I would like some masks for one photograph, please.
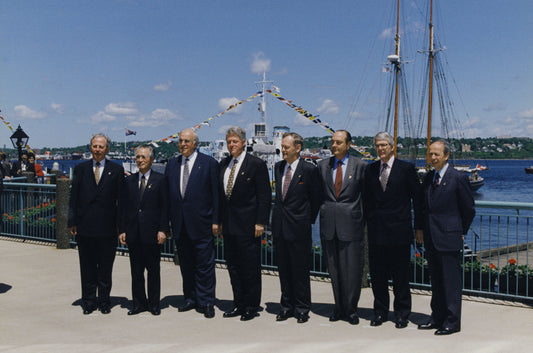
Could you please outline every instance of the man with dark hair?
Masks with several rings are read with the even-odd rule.
[[[29,163],[28,158],[29,160],[29,155],[28,151],[22,151],[21,155],[21,159],[14,162],[13,162],[12,166],[11,175],[15,177],[19,177],[22,176],[22,173],[27,171],[30,172],[35,172],[33,165]]]
[[[72,236],[76,236],[79,253],[82,293],[82,305],[84,314],[89,314],[98,308],[103,315],[111,312],[110,294],[112,283],[112,271],[116,250],[118,231],[118,203],[124,182],[124,171],[121,166],[105,158],[110,148],[110,139],[102,134],[96,134],[91,138],[90,145],[92,159],[77,165],[74,169],[69,207],[68,224]]]
[[[437,329],[434,335],[449,335],[461,330],[461,298],[462,292],[461,253],[464,246],[464,237],[469,229],[475,214],[474,202],[469,185],[467,175],[456,170],[448,164],[450,149],[448,143],[442,139],[430,144],[429,154],[430,162],[434,169],[425,176],[422,187],[424,192],[424,228],[423,237],[417,234],[417,243],[424,242],[431,276],[432,297],[431,302],[431,319],[425,324],[419,325],[418,329]]]
[[[358,158],[348,155],[351,144],[351,134],[345,130],[338,130],[332,135],[331,150],[334,156],[319,162],[318,167],[322,183],[323,203],[320,208],[320,229],[321,243],[325,252],[333,290],[335,305],[334,310],[330,317],[330,321],[346,320],[354,326],[360,322],[357,312],[361,289],[364,256],[363,249],[364,229],[363,206],[362,195],[364,179],[364,173],[367,163]]]
[[[169,217],[174,238],[176,243],[183,283],[183,290],[185,303],[178,308],[179,312],[183,312],[195,309],[207,318],[212,318],[216,315],[214,310],[215,294],[215,261],[214,236],[218,235],[220,219],[219,209],[220,205],[219,194],[219,166],[215,159],[197,151],[199,141],[196,132],[191,129],[186,129],[180,132],[178,145],[181,155],[170,160],[165,168],[165,174],[169,188]]]
[[[308,322],[311,303],[310,278],[310,272],[312,263],[311,252],[312,237],[311,230],[317,216],[321,202],[320,181],[317,168],[312,164],[300,159],[300,153],[303,146],[303,138],[295,133],[284,133],[282,140],[282,150],[283,160],[275,164],[275,171],[276,191],[274,208],[272,218],[272,228],[278,263],[281,291],[281,310],[275,320],[282,321],[292,316],[296,317],[298,323]]]
[[[269,219],[270,206],[272,197],[267,167],[265,162],[255,156],[245,153],[246,141],[245,131],[239,127],[230,127],[226,133],[227,148],[231,155],[220,162],[220,183],[222,190],[221,227],[224,238],[225,255],[233,292],[234,309],[224,313],[224,317],[231,317],[240,316],[241,321],[248,321],[257,316],[261,298],[261,238]]]
[[[393,283],[395,324],[395,328],[405,328],[408,324],[408,318],[411,312],[411,297],[409,283],[409,273],[411,253],[411,245],[414,239],[412,220],[412,208],[414,212],[414,227],[418,233],[422,234],[423,219],[422,214],[422,189],[414,165],[394,157],[394,142],[392,136],[386,132],[379,132],[374,139],[374,145],[380,160],[369,165],[366,171],[365,180],[365,216],[368,228],[369,259],[371,280],[374,297],[374,316],[369,325],[374,326],[379,326],[388,319],[390,299],[388,281],[392,278]]]
[[[121,244],[127,245],[129,249],[132,281],[132,292],[133,306],[127,315],[135,315],[144,311],[148,310],[154,315],[160,315],[160,288],[161,284],[160,273],[161,245],[166,241],[166,234],[169,230],[168,209],[168,191],[167,182],[164,175],[151,169],[154,158],[154,152],[152,147],[148,145],[142,145],[135,149],[136,163],[140,171],[127,177],[125,183],[124,192],[121,198],[121,220],[119,237]],[[147,269],[147,280],[148,296],[146,296],[144,270]]]

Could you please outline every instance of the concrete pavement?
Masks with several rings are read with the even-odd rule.
[[[322,281],[312,281],[312,294],[313,306],[309,322],[297,325],[295,318],[280,323],[275,321],[280,294],[278,276],[263,275],[263,310],[258,318],[248,322],[241,322],[238,318],[224,319],[221,312],[231,308],[231,289],[226,269],[217,269],[217,292],[216,315],[214,319],[207,319],[195,312],[178,313],[177,307],[182,301],[179,268],[169,261],[162,261],[162,314],[156,317],[146,313],[131,317],[127,315],[131,297],[129,263],[128,256],[116,256],[113,276],[112,311],[108,316],[95,312],[90,315],[83,315],[80,305],[80,285],[77,250],[58,250],[48,245],[24,242],[0,237],[0,352],[216,352],[462,352],[531,352],[533,345],[533,311],[529,306],[497,304],[493,301],[463,300],[462,332],[450,336],[438,337],[431,331],[418,331],[416,325],[428,320],[430,296],[423,292],[413,293],[413,312],[408,328],[398,330],[390,320],[380,327],[369,327],[372,316],[372,289],[363,289],[360,302],[360,324],[354,327],[343,321],[332,323],[328,321],[333,299],[330,283]]]

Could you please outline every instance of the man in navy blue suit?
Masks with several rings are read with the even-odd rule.
[[[163,174],[150,169],[155,157],[153,147],[143,144],[135,149],[136,163],[140,171],[127,177],[125,183],[124,192],[121,198],[121,214],[120,233],[119,237],[121,244],[127,245],[129,249],[132,281],[132,290],[133,308],[128,311],[128,315],[135,315],[144,311],[148,310],[154,315],[160,315],[160,288],[161,284],[160,273],[161,245],[166,241],[166,234],[169,230],[168,209],[168,193],[167,182]],[[146,296],[144,270],[147,269],[147,280],[148,296]]]
[[[422,210],[423,206],[422,189],[414,165],[394,157],[394,142],[392,136],[386,132],[380,132],[373,138],[379,160],[369,165],[366,170],[365,179],[365,216],[368,228],[369,260],[372,288],[374,296],[374,317],[371,321],[370,326],[379,326],[388,319],[390,301],[388,283],[391,277],[393,282],[395,324],[395,328],[405,328],[408,324],[408,317],[411,312],[411,298],[409,282],[409,275],[411,252],[411,245],[414,239],[412,216],[411,210],[414,209],[414,225],[415,231],[422,236],[423,220]]]
[[[311,304],[310,273],[312,262],[311,246],[312,242],[312,225],[316,219],[322,199],[321,184],[317,166],[300,159],[300,153],[303,146],[303,137],[293,132],[283,134],[282,143],[282,154],[284,160],[275,164],[276,195],[272,218],[272,228],[279,271],[281,294],[281,309],[275,320],[283,321],[292,316],[296,317],[298,323],[304,323],[308,321]]]
[[[233,292],[234,309],[224,313],[224,317],[233,317],[240,316],[241,321],[248,321],[257,316],[261,298],[261,237],[268,222],[272,195],[266,163],[260,159],[245,152],[246,142],[246,133],[241,127],[230,127],[226,133],[227,148],[231,155],[220,162],[220,184],[223,190],[221,199],[222,203],[222,230],[224,238],[225,255]]]
[[[432,311],[430,320],[426,323],[418,326],[419,329],[437,329],[435,335],[449,335],[461,330],[461,304],[462,284],[460,263],[464,240],[464,236],[467,232],[475,215],[474,201],[469,186],[467,175],[456,170],[447,163],[450,155],[450,148],[447,142],[442,139],[431,144],[429,152],[430,156],[430,162],[434,169],[426,175],[423,182],[424,198],[424,231],[423,238],[417,234],[417,242],[424,242],[430,270],[432,291],[431,307]]]
[[[124,171],[121,166],[104,158],[109,151],[111,140],[103,134],[96,134],[91,138],[90,147],[92,159],[77,165],[74,169],[70,198],[68,220],[68,225],[71,235],[76,236],[79,253],[82,293],[82,305],[84,314],[89,314],[98,308],[102,314],[107,314],[111,311],[110,296],[112,281],[112,270],[116,249],[118,233],[118,202],[124,182]]]
[[[214,238],[219,232],[219,173],[219,168],[216,160],[196,150],[199,142],[197,134],[191,129],[182,130],[179,136],[179,148],[181,155],[170,160],[166,166],[165,173],[169,189],[169,215],[171,223],[171,229],[176,243],[182,277],[185,303],[177,309],[181,312],[195,309],[207,318],[214,318],[215,284],[215,261]]]

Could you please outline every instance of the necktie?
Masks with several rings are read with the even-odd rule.
[[[285,177],[283,185],[282,196],[282,200],[284,200],[288,190],[292,177],[291,169],[290,165],[289,165],[285,174]]]
[[[439,184],[440,179],[440,175],[437,171],[435,174],[434,181],[434,186],[438,186]]]
[[[337,199],[339,197],[342,185],[342,161],[338,161],[336,172],[335,181],[334,186]]]
[[[145,190],[146,184],[146,180],[144,175],[142,175],[141,180],[140,187],[139,200],[142,200],[143,195]]]
[[[234,179],[234,174],[236,169],[237,161],[238,163],[237,159],[234,159],[234,162],[230,172],[226,189],[226,195],[227,199],[230,199],[233,187]]]
[[[382,190],[385,191],[388,180],[389,174],[388,164],[384,163],[383,162],[382,167],[381,174],[379,179],[382,187]]]
[[[94,172],[95,180],[97,185],[98,185],[100,178],[100,162],[96,162],[96,166]]]
[[[188,164],[189,160],[190,159],[186,158],[183,170],[183,176],[181,194],[182,192],[182,197],[184,196],[186,189],[189,177],[190,171],[189,173],[189,168]]]

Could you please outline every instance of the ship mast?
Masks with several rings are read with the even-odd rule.
[[[398,117],[399,95],[399,91],[400,67],[401,63],[400,58],[400,46],[399,23],[400,1],[401,0],[397,0],[397,21],[396,25],[395,48],[395,53],[398,60],[394,63],[395,69],[395,100],[394,123],[394,157],[397,157],[397,150],[398,128]]]
[[[426,164],[429,165],[430,161],[429,149],[431,142],[431,129],[432,117],[433,83],[433,70],[435,53],[434,46],[434,30],[432,18],[433,18],[433,0],[430,0],[430,9],[429,32],[429,47],[428,51],[429,59],[429,81],[428,104],[428,108],[427,131],[427,143],[426,160]]]
[[[266,95],[267,85],[273,83],[273,81],[266,81],[266,69],[263,73],[263,77],[262,81],[257,81],[255,82],[258,87],[262,92],[261,99],[258,110],[261,112],[261,122],[254,124],[254,139],[261,140],[266,143],[268,139],[268,134],[266,122]]]

